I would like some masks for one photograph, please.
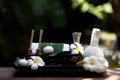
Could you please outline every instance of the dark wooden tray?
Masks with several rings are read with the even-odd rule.
[[[108,77],[107,73],[105,72],[100,73],[92,72],[84,70],[82,66],[72,65],[46,65],[42,67],[39,67],[38,70],[35,71],[30,69],[30,67],[26,67],[18,66],[14,64],[14,68],[16,69],[16,73],[14,73],[18,76],[23,76],[21,75],[28,76],[36,76],[36,77],[40,76],[44,77],[42,76],[56,76],[54,77],[58,76],[62,76],[75,77]]]
[[[40,66],[37,70],[33,71],[35,70],[31,70],[30,66],[21,66],[17,64],[17,59],[15,62],[13,67],[16,69],[16,73],[19,77],[21,75],[34,76],[38,75],[39,76],[70,76],[68,77],[72,76],[87,77],[87,76],[90,77],[106,77],[108,76],[106,72],[107,71],[100,73],[92,72],[84,70],[82,66],[79,66],[75,64],[70,62],[69,60],[70,58],[68,57],[75,56],[79,56],[77,55],[63,55],[63,53],[55,55],[52,55],[54,54],[47,56],[48,55],[43,55],[41,56],[45,62],[46,64],[45,66],[41,67]],[[68,59],[68,63],[66,63],[63,59],[64,57]]]

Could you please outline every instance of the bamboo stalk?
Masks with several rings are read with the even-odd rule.
[[[30,44],[29,46],[29,50],[32,49],[32,45],[34,33],[34,32],[33,28],[31,32]]]
[[[45,30],[41,29],[40,31],[39,38],[38,46],[38,50],[42,51],[41,50],[40,48],[42,39],[43,31]]]

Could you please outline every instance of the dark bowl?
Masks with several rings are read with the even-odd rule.
[[[59,54],[59,58],[60,58],[62,64],[65,65],[77,65],[75,64],[79,61],[80,57],[81,59],[82,57],[81,53],[77,54],[71,54],[71,51],[64,51],[66,52],[62,52]]]
[[[55,65],[59,64],[58,59],[60,58],[58,58],[56,53],[51,53],[53,54],[46,54],[42,55],[43,60],[44,60],[46,65]]]

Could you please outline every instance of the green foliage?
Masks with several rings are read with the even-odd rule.
[[[118,58],[114,60],[110,57],[107,58],[107,59],[109,63],[109,67],[112,68],[120,68],[120,65],[118,64],[119,60]]]
[[[86,0],[72,0],[72,5],[73,9],[77,9],[75,8],[79,7],[80,11],[83,13],[87,12],[94,15],[99,19],[104,19],[104,17],[108,14],[114,13],[113,12],[112,7],[110,3],[110,2],[105,3],[97,6],[95,6],[91,3],[90,3]]]

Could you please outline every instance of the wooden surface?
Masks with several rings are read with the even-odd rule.
[[[0,67],[0,80],[120,80],[120,68],[111,69],[107,69],[107,73],[106,73],[107,75],[100,77],[101,76],[96,76],[92,75],[94,76],[89,75],[81,76],[81,74],[79,75],[78,73],[70,72],[72,73],[61,72],[63,73],[53,72],[50,73],[50,71],[48,74],[44,73],[40,72],[42,73],[31,72],[33,73],[29,72],[25,72],[17,71],[13,68],[11,67]]]

